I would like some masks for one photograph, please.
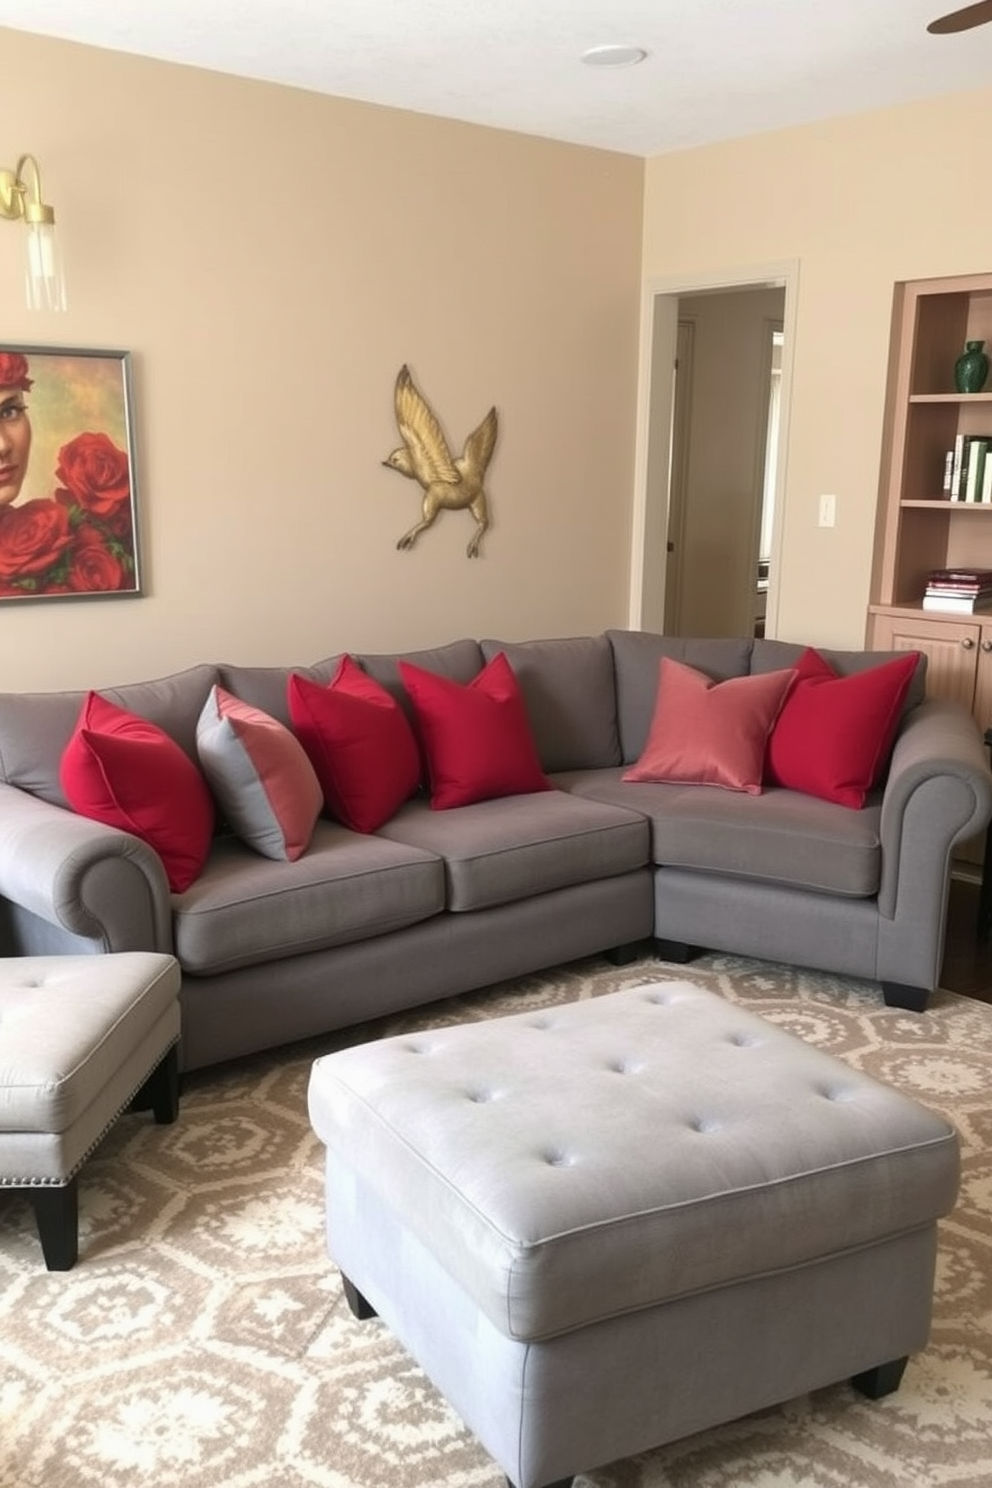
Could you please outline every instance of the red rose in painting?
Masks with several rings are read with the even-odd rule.
[[[91,528],[84,526],[78,530],[75,543],[69,556],[67,579],[67,590],[76,593],[96,593],[117,591],[132,586],[121,562],[109,549],[99,534]]]
[[[73,541],[68,514],[64,507],[53,499],[35,499],[19,507],[9,507],[0,512],[0,581],[18,578],[29,578],[53,568]]]
[[[29,391],[32,386],[32,380],[28,375],[29,366],[25,357],[18,353],[0,351],[0,387],[17,387],[25,391]]]
[[[131,497],[127,454],[115,446],[105,433],[83,432],[60,448],[56,476],[71,497],[81,508],[95,516],[107,518],[119,512]]]

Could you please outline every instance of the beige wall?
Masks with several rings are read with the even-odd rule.
[[[795,260],[800,264],[780,583],[779,636],[824,644],[862,646],[870,575],[893,283],[905,279],[992,270],[992,194],[986,189],[992,90],[980,91],[653,159],[646,168],[644,271],[647,280]],[[818,495],[824,491],[837,495],[837,527],[817,527]]]
[[[40,157],[67,253],[71,307],[64,317],[29,315],[20,302],[21,228],[0,223],[0,304],[5,342],[126,348],[134,355],[145,599],[1,605],[0,687],[106,684],[173,669],[205,656],[268,663],[314,659],[335,650],[427,645],[464,633],[518,637],[590,631],[627,621],[640,279],[735,274],[748,265],[800,261],[778,633],[825,644],[861,645],[868,592],[892,286],[896,279],[989,270],[992,221],[985,146],[990,90],[657,158],[650,163],[0,31],[6,166],[24,149]],[[418,510],[418,489],[378,463],[396,442],[390,389],[400,364],[408,360],[457,446],[493,402],[502,427],[490,479],[494,523],[478,563],[464,557],[471,519],[448,513],[409,555],[394,548]],[[838,494],[837,527],[816,527],[819,492]]]
[[[133,352],[146,598],[0,605],[0,688],[99,685],[165,672],[208,657],[271,664],[312,660],[339,650],[428,645],[467,634],[512,638],[594,631],[626,621],[634,442],[644,163],[636,160],[1,31],[4,166],[25,150],[38,155],[65,246],[71,310],[63,316],[31,315],[20,302],[22,229],[0,222],[0,333],[6,343],[109,347]],[[419,512],[419,488],[379,464],[397,442],[392,410],[392,382],[407,361],[457,446],[494,403],[502,426],[489,480],[494,522],[478,562],[464,556],[473,525],[467,513],[446,513],[410,554],[394,545]]]

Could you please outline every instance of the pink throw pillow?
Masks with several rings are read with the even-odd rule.
[[[364,833],[376,831],[417,789],[420,782],[420,759],[414,732],[400,705],[379,682],[369,676],[348,656],[344,656],[327,688],[293,672],[288,682],[288,704],[293,727],[315,770],[328,812],[351,830]]]
[[[464,686],[407,662],[399,661],[400,674],[416,712],[428,768],[432,809],[445,809],[497,797],[546,791],[554,788],[542,770],[517,679],[504,653],[500,651],[471,682]]]
[[[797,680],[770,737],[765,778],[772,784],[803,792],[856,809],[864,806],[868,794],[883,772],[920,654],[915,651],[849,676],[840,676],[814,648],[808,648],[797,663]]]
[[[731,678],[718,683],[695,669],[666,657],[661,659],[657,697],[647,742],[638,762],[622,774],[625,781],[711,785],[756,795],[761,793],[767,740],[796,674],[791,669]]]
[[[301,743],[283,724],[266,713],[243,702],[218,685],[213,687],[200,715],[196,737],[198,756],[206,777],[232,830],[252,849],[274,860],[296,861],[308,847],[323,804],[323,793],[315,772]]]
[[[161,857],[172,892],[183,893],[201,873],[209,852],[214,826],[214,806],[207,784],[183,749],[156,725],[91,692],[85,698],[76,727],[60,760],[60,784],[71,807],[79,814],[131,833],[149,844]]]

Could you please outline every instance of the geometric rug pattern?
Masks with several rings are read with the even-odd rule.
[[[844,1383],[583,1476],[580,1488],[989,1488],[992,1483],[992,1006],[941,991],[923,1016],[886,1008],[872,983],[713,954],[680,968],[648,959],[620,969],[596,958],[189,1077],[175,1126],[157,1127],[147,1114],[124,1115],[83,1170],[80,1183],[80,1259],[73,1272],[50,1274],[43,1267],[32,1212],[20,1198],[0,1197],[0,1488],[501,1488],[500,1471],[380,1322],[354,1321],[324,1250],[322,1148],[308,1126],[306,1091],[312,1060],[320,1053],[364,1039],[591,998],[646,981],[690,980],[752,1010],[941,1112],[957,1125],[963,1144],[963,1184],[958,1205],[941,1226],[933,1329],[928,1347],[911,1360],[898,1392],[872,1403]]]

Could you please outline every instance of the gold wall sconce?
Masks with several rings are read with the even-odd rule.
[[[36,310],[64,311],[67,307],[63,269],[59,245],[55,235],[55,216],[53,208],[42,201],[40,169],[33,155],[26,154],[21,156],[14,171],[0,168],[0,218],[13,221],[23,221],[27,229],[25,288],[28,308]]]

